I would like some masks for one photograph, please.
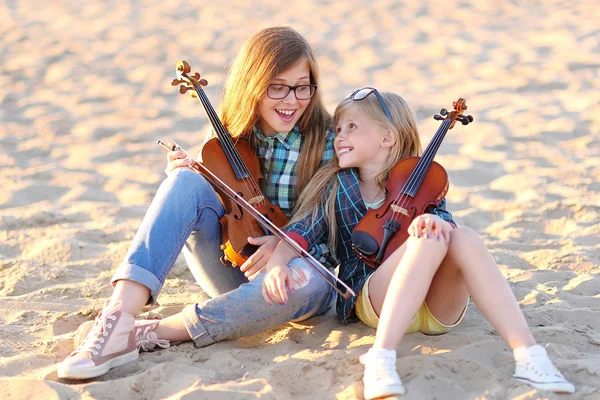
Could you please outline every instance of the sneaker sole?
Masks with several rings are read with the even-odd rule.
[[[369,392],[365,391],[363,395],[365,399],[372,400],[386,398],[399,395],[404,395],[406,391],[403,385],[396,386],[386,386],[385,390],[380,389]]]
[[[133,351],[114,358],[98,366],[89,368],[72,368],[60,366],[57,371],[58,377],[62,379],[88,379],[98,377],[104,375],[112,368],[116,367],[135,361],[139,358],[139,349]]]
[[[520,382],[541,390],[550,391],[558,393],[567,393],[571,394],[575,392],[574,386],[568,382],[560,383],[562,382],[548,383],[541,383],[532,381],[525,378],[515,377],[513,376],[514,379]]]

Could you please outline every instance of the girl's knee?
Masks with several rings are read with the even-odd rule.
[[[289,266],[292,276],[293,281],[292,284],[293,291],[310,292],[319,293],[328,290],[329,286],[321,276],[304,262],[295,261],[289,264]]]
[[[295,265],[291,265],[290,269],[293,279],[293,286],[294,290],[297,290],[307,286],[314,277],[311,271],[305,269]]]
[[[481,242],[482,244],[482,241],[479,235],[469,227],[458,227],[450,231],[450,238],[451,238],[450,242],[451,246],[453,242],[458,243],[471,243],[473,244]]]
[[[447,248],[445,241],[443,237],[438,238],[436,237],[429,237],[431,238],[409,236],[407,240],[407,249],[411,248],[426,252],[433,252],[446,254]]]
[[[210,195],[215,193],[215,191],[211,184],[201,175],[187,168],[178,168],[169,174],[167,179],[170,183],[171,187],[177,190],[182,190],[190,193],[194,193],[201,198],[206,198]]]

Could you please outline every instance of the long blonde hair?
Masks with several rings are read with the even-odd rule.
[[[352,107],[365,116],[373,123],[391,131],[396,140],[382,168],[376,176],[376,182],[381,187],[386,185],[392,169],[402,158],[419,155],[421,148],[420,140],[413,114],[404,100],[398,95],[392,93],[380,92],[392,116],[392,122],[387,118],[374,94],[370,95],[361,101],[355,101],[349,97],[343,100],[336,108],[333,117],[333,125],[336,126],[342,113]],[[290,224],[302,220],[310,215],[314,220],[319,207],[323,207],[329,230],[329,247],[334,255],[337,237],[337,226],[335,212],[336,195],[338,187],[337,173],[341,170],[336,156],[318,171],[300,195]]]
[[[257,146],[255,135],[251,134],[253,126],[257,124],[260,118],[258,107],[260,101],[266,94],[267,87],[278,74],[294,66],[304,58],[308,61],[310,73],[310,83],[320,85],[318,66],[309,43],[295,30],[287,26],[281,26],[264,29],[254,34],[244,43],[232,64],[226,81],[220,115],[223,124],[233,137],[244,136],[252,145]],[[331,123],[331,117],[324,105],[318,88],[298,122],[303,137],[302,146],[298,162],[298,191],[302,190],[320,165],[326,142],[326,132]]]

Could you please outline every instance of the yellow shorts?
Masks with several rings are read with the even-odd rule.
[[[451,325],[447,325],[443,324],[436,319],[427,306],[426,302],[423,303],[407,329],[405,333],[421,332],[428,335],[439,335],[447,333],[461,322],[465,314],[469,300],[467,300],[467,303],[457,322]],[[379,317],[372,306],[369,295],[369,282],[373,274],[368,279],[358,295],[355,307],[356,314],[361,321],[372,328],[376,329],[379,321]]]

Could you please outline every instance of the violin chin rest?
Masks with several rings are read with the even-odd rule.
[[[375,239],[370,235],[365,232],[361,231],[354,231],[352,234],[351,239],[353,247],[359,252],[364,255],[367,256],[375,255],[379,249],[379,245]]]

